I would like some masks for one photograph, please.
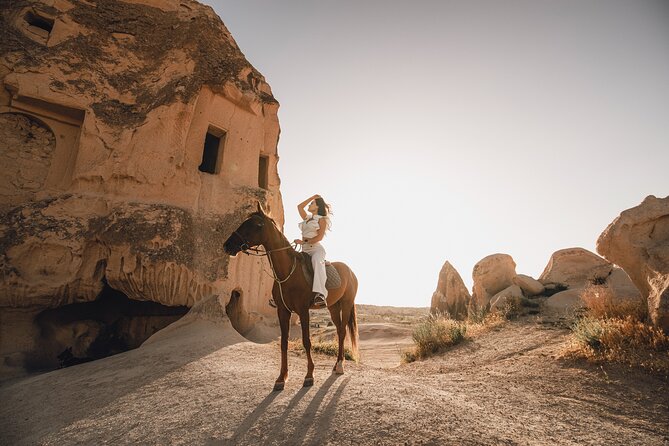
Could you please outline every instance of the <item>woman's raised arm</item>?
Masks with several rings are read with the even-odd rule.
[[[307,214],[304,210],[304,207],[308,205],[310,201],[314,199],[319,197],[318,193],[305,200],[299,204],[298,204],[297,208],[300,215],[303,220],[307,218]]]

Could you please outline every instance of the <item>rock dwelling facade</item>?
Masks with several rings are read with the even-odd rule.
[[[223,242],[260,200],[282,226],[283,213],[277,169],[278,104],[263,76],[248,63],[219,17],[210,8],[189,0],[63,0],[41,1],[3,0],[0,66],[0,268],[0,366],[3,373],[57,367],[100,357],[140,345],[148,336],[183,315],[196,301],[215,293],[225,299],[234,323],[241,332],[272,311],[267,305],[272,283],[258,258],[240,256],[231,260],[223,251]]]

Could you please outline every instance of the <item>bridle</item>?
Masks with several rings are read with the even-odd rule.
[[[273,274],[269,276],[279,285],[280,295],[284,307],[292,313],[295,313],[285,302],[282,290],[282,284],[289,280],[296,268],[297,264],[297,257],[294,256],[290,272],[285,279],[279,279],[279,278],[274,267],[272,259],[270,254],[274,252],[290,249],[295,249],[297,245],[290,244],[284,247],[271,250],[261,250],[254,246],[252,247],[248,241],[240,234],[236,230],[232,232],[241,240],[240,251],[247,255],[259,257],[267,257]],[[277,230],[278,230],[274,221],[270,219]],[[269,275],[264,268],[262,269]]]

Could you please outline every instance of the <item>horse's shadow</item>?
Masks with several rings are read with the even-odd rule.
[[[272,419],[263,421],[264,426],[274,426],[269,432],[262,434],[262,440],[266,441],[277,440],[283,436],[286,440],[289,434],[293,442],[302,443],[312,425],[318,424],[320,420],[331,419],[336,408],[336,403],[350,378],[344,380],[317,420],[316,415],[329,390],[341,375],[332,374],[323,382],[302,415],[298,415],[294,423],[296,427],[293,433],[285,427],[290,427],[294,425],[285,423],[295,411],[299,403],[311,388],[303,387],[296,393],[280,414]],[[273,391],[262,400],[258,405],[238,426],[231,438],[218,442],[209,443],[227,445],[238,444],[261,418],[266,414],[272,403],[282,393]],[[327,428],[318,430],[318,437],[321,438],[326,432]],[[319,444],[318,440],[314,444]]]

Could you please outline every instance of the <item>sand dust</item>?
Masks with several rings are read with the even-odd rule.
[[[279,355],[277,343],[255,344],[242,338],[223,316],[199,318],[195,314],[162,331],[141,348],[98,361],[3,383],[0,388],[0,443],[9,445],[128,444],[209,444],[214,445],[303,444],[307,445],[414,444],[570,444],[668,445],[669,441],[669,389],[667,383],[640,372],[617,366],[598,367],[555,359],[569,333],[561,326],[535,318],[513,322],[460,345],[438,358],[390,368],[388,351],[367,364],[347,363],[345,376],[331,375],[332,357],[316,356],[315,387],[302,388],[306,360],[295,353],[290,355],[290,377],[284,392],[271,392],[278,371]],[[373,359],[373,351],[391,350],[408,332],[390,323],[366,323],[360,330],[364,355]]]

